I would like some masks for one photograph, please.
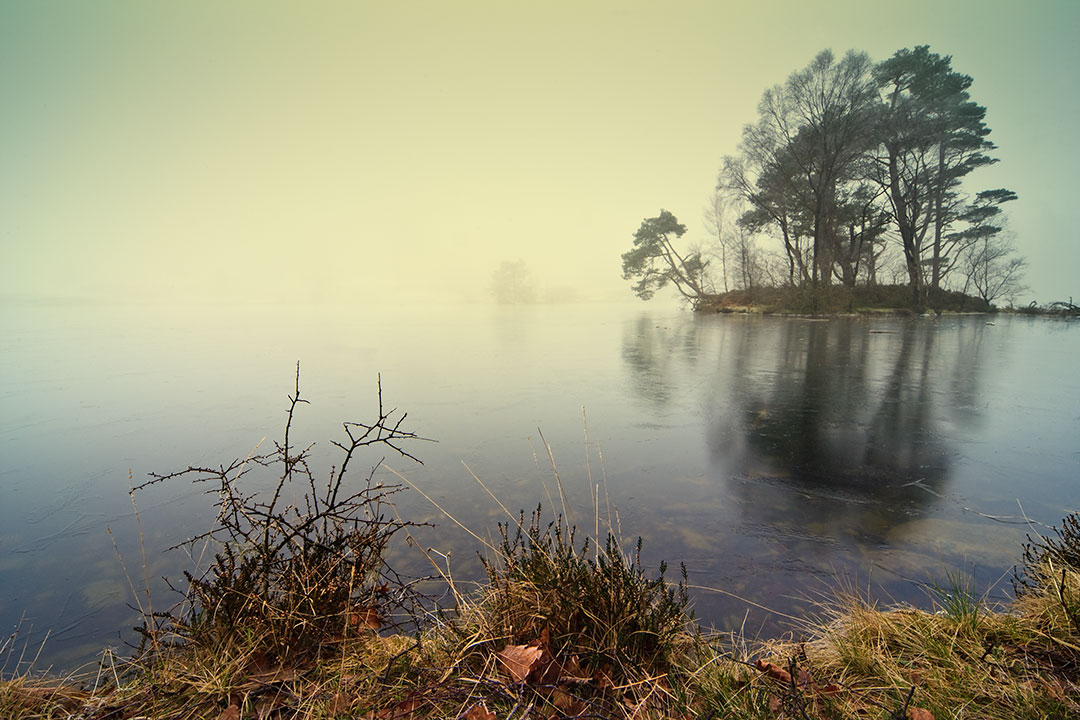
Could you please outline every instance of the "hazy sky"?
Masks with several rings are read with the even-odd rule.
[[[702,213],[724,155],[733,153],[764,89],[783,80],[824,48],[866,50],[876,61],[917,43],[953,57],[953,69],[974,76],[973,99],[986,106],[1000,163],[972,175],[972,190],[1005,186],[1021,196],[1008,208],[1019,245],[1029,260],[1030,298],[1044,302],[1080,294],[1075,167],[1080,157],[1080,3],[1075,0],[974,0],[889,3],[854,2],[475,2],[197,2],[0,0],[0,293],[125,297],[359,299],[483,298],[493,270],[501,260],[525,259],[546,287],[573,286],[585,297],[630,297],[619,262],[641,220],[666,207],[703,238]]]

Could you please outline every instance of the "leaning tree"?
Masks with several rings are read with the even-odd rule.
[[[704,274],[708,263],[699,251],[684,251],[685,255],[679,252],[674,243],[687,232],[686,226],[679,223],[675,216],[667,210],[661,210],[657,217],[646,218],[634,235],[633,248],[622,255],[623,277],[627,280],[637,280],[632,286],[633,291],[644,300],[648,300],[659,290],[671,284],[686,300],[696,303],[706,295]]]

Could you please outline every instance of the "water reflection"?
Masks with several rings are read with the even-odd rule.
[[[546,503],[554,483],[538,427],[550,444],[579,521],[600,491],[615,504],[624,536],[645,538],[644,562],[686,560],[694,583],[720,588],[782,611],[818,577],[870,573],[892,598],[913,594],[908,578],[926,579],[926,571],[976,564],[976,588],[994,582],[1014,561],[1026,527],[1002,525],[966,510],[969,506],[997,516],[1017,513],[1016,498],[1037,522],[1056,523],[1079,500],[1080,428],[1074,367],[1080,348],[1076,326],[998,317],[993,328],[981,318],[839,320],[698,316],[676,310],[573,306],[386,308],[366,313],[350,308],[6,308],[0,304],[0,394],[5,412],[0,423],[0,482],[7,501],[0,506],[0,625],[9,633],[24,615],[32,648],[52,629],[41,663],[72,668],[131,635],[130,584],[119,557],[126,558],[140,588],[142,547],[147,550],[148,578],[178,577],[189,561],[161,550],[205,528],[212,500],[184,484],[161,488],[139,500],[141,531],[127,495],[130,476],[243,457],[259,439],[280,429],[283,397],[299,357],[308,399],[298,429],[327,467],[338,459],[326,440],[339,437],[341,419],[365,419],[378,373],[392,403],[409,413],[412,429],[440,443],[422,448],[424,467],[398,467],[464,524],[485,532],[505,517],[461,465],[463,460],[513,510]],[[471,543],[421,497],[405,494],[397,507],[404,517],[438,523],[424,543],[453,554],[458,581],[480,576]],[[707,623],[738,626],[748,605],[698,596],[698,615]],[[280,327],[293,328],[287,344],[280,340]]]
[[[921,324],[906,323],[897,330],[899,345],[875,343],[868,325],[839,320],[834,323],[787,323],[779,326],[781,348],[776,369],[767,379],[757,378],[742,395],[742,427],[735,430],[747,434],[749,450],[744,469],[763,466],[792,483],[890,502],[924,500],[940,492],[949,472],[947,454],[933,428],[932,395],[928,374],[935,337],[934,328]],[[728,428],[710,428],[719,436],[716,451],[731,443],[722,437]]]
[[[656,408],[663,408],[671,401],[682,374],[672,366],[697,359],[699,325],[685,322],[670,325],[659,325],[651,316],[641,315],[634,321],[626,325],[623,335],[622,357],[632,375],[631,383],[636,392]]]
[[[700,319],[676,329],[639,321],[625,334],[622,354],[638,397],[658,409],[674,401],[673,378],[694,375],[702,408],[708,465],[705,482],[714,492],[700,491],[695,502],[670,505],[671,525],[656,532],[677,547],[701,582],[741,590],[776,609],[793,608],[789,596],[809,578],[866,573],[879,566],[903,577],[912,575],[919,562],[896,552],[921,525],[912,521],[934,514],[949,495],[957,428],[974,427],[979,419],[981,321],[946,324],[921,318],[811,320],[807,319],[718,317]],[[705,601],[706,615],[740,617],[745,608]],[[687,337],[697,352],[686,353]],[[911,592],[892,587],[893,596]]]

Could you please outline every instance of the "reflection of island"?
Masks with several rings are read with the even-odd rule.
[[[642,324],[626,336],[623,351],[635,392],[658,411],[671,413],[678,400],[705,408],[706,486],[686,489],[695,496],[683,499],[673,490],[664,500],[663,541],[703,584],[728,588],[775,608],[810,576],[869,572],[872,565],[910,576],[913,560],[896,556],[921,518],[935,511],[947,495],[954,450],[949,440],[956,428],[977,422],[979,382],[978,329],[961,319],[947,323],[925,318],[849,319],[745,318],[709,318],[679,332]],[[734,607],[700,607],[704,615],[736,618],[746,609],[736,603]]]
[[[774,466],[798,482],[878,497],[895,493],[915,481],[939,491],[947,472],[947,455],[932,431],[931,392],[928,376],[935,330],[925,324],[900,325],[892,342],[872,350],[868,325],[839,321],[835,323],[787,323],[781,326],[784,351],[770,380],[751,384],[742,404],[744,430],[751,448],[760,456],[754,461]]]
[[[711,426],[708,443],[716,463],[728,471],[719,479],[727,481],[746,521],[791,524],[828,537],[849,534],[868,539],[881,537],[899,519],[922,511],[942,496],[949,472],[949,454],[934,426],[933,352],[936,326],[920,321],[890,323],[887,330],[872,331],[871,323],[840,319],[827,322],[782,321],[775,324],[777,336],[773,372],[732,379],[738,386],[727,401],[737,404],[739,422]],[[731,458],[732,433],[740,433],[741,456]],[[749,347],[744,352],[757,353],[766,349]]]

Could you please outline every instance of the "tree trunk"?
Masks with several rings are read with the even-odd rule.
[[[942,236],[944,221],[942,214],[942,209],[945,186],[945,143],[943,142],[939,145],[938,164],[938,179],[935,196],[935,231],[933,247],[932,270],[930,287],[936,290],[940,287],[942,257],[941,259]]]
[[[920,265],[920,252],[914,219],[908,217],[909,209],[900,188],[899,175],[897,164],[897,153],[890,147],[888,164],[890,180],[890,191],[897,227],[901,236],[907,271],[914,305],[921,306],[923,300],[922,277]]]

